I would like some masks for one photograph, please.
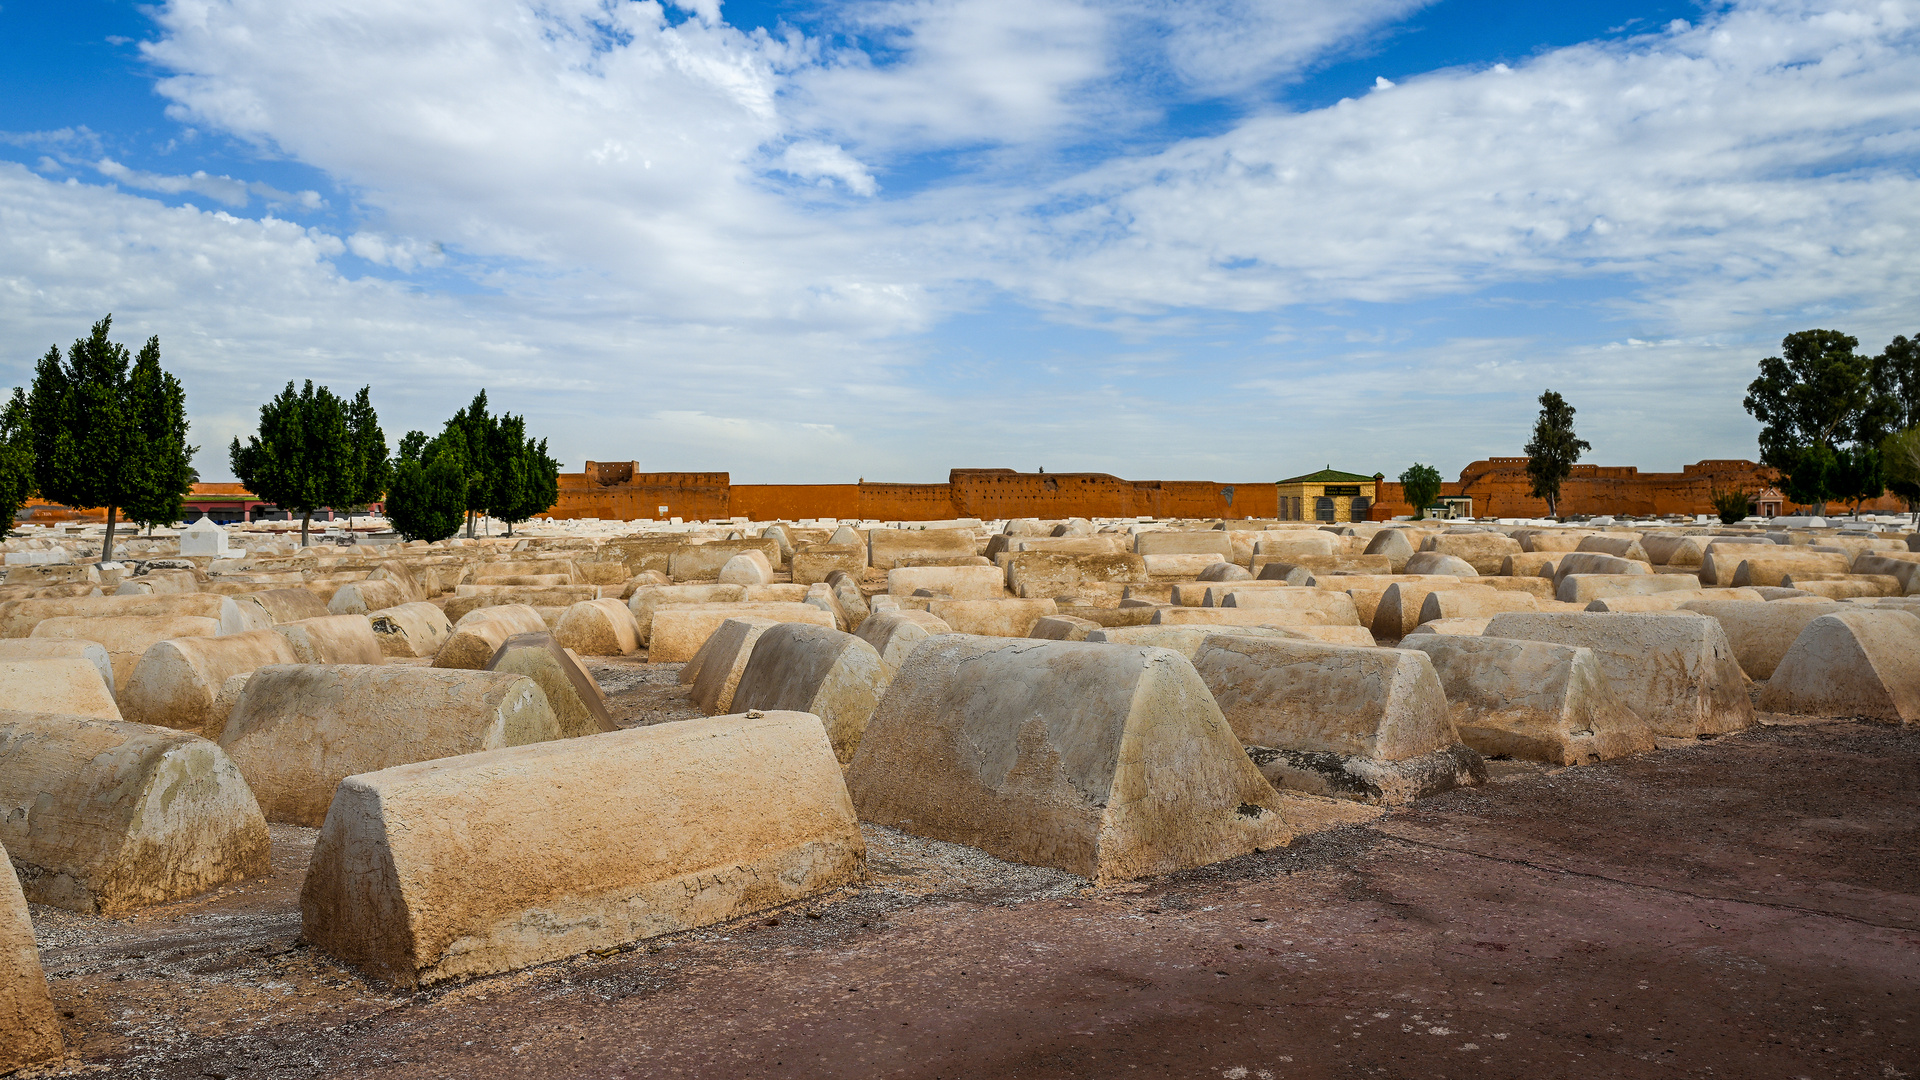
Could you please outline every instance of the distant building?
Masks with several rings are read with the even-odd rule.
[[[1279,521],[1365,522],[1376,499],[1380,477],[1350,473],[1332,469],[1330,465],[1321,471],[1278,481],[1276,487]]]
[[[191,490],[182,500],[182,521],[191,522],[204,515],[218,525],[275,520],[299,520],[293,515],[254,495],[241,484],[229,482],[194,483]],[[17,520],[40,524],[63,522],[105,522],[107,512],[101,508],[72,508],[49,503],[36,498],[28,501],[17,516]],[[317,509],[313,518],[314,522],[331,521],[355,514],[384,513],[384,503],[382,499],[364,509],[358,508],[335,510],[328,508]]]

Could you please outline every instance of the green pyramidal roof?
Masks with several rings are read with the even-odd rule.
[[[1375,483],[1374,476],[1357,474],[1336,470],[1329,467],[1316,472],[1277,481],[1280,484],[1308,483],[1331,484]]]

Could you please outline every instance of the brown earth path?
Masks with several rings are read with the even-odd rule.
[[[1276,851],[1132,886],[1097,890],[1070,876],[1000,863],[965,850],[870,829],[875,884],[775,914],[612,953],[411,995],[371,986],[298,945],[293,899],[312,832],[277,828],[275,877],[112,925],[34,908],[75,1059],[55,1073],[152,1077],[1385,1077],[1907,1077],[1920,1071],[1920,730],[1840,722],[1769,728],[1608,765],[1558,771],[1506,765],[1499,782]]]

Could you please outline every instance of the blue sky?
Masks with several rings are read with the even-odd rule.
[[[1104,470],[1133,478],[1271,479],[1324,465],[1394,475],[1417,459],[1451,474],[1478,457],[1518,452],[1544,387],[1569,397],[1596,462],[1666,469],[1707,457],[1754,456],[1756,427],[1738,403],[1757,362],[1789,331],[1824,325],[1859,335],[1866,350],[1919,332],[1920,2],[1587,3],[1249,0],[864,0],[858,3],[577,0],[198,0],[167,3],[0,1],[0,378],[24,382],[36,357],[111,310],[123,341],[159,333],[167,365],[185,380],[205,479],[228,479],[224,448],[287,378],[373,389],[390,437],[436,425],[477,390],[529,419],[563,461],[639,459],[647,469],[729,469],[739,481],[938,480],[950,466]]]

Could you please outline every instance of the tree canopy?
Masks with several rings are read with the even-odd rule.
[[[1759,439],[1762,462],[1782,472],[1781,489],[1788,498],[1823,511],[1826,501],[1842,499],[1854,502],[1877,497],[1885,490],[1882,446],[1890,434],[1920,425],[1920,342],[1897,336],[1877,357],[1860,354],[1856,337],[1832,330],[1816,329],[1791,333],[1782,340],[1781,355],[1761,360],[1759,376],[1749,386],[1742,405],[1763,424]]]
[[[390,466],[386,441],[370,398],[370,387],[362,387],[346,408],[346,421],[349,441],[352,449],[352,472],[344,507],[350,511],[362,508],[383,496],[390,482]]]
[[[510,534],[512,525],[549,509],[557,498],[558,463],[548,457],[546,440],[533,440],[526,435],[524,417],[508,414],[491,415],[487,395],[484,389],[445,423],[441,439],[457,434],[462,454],[468,536],[474,531],[471,515],[484,514],[508,523]],[[430,457],[416,446],[423,465]],[[421,447],[425,446],[425,435],[420,435]]]
[[[551,508],[557,499],[558,463],[548,456],[546,439],[536,440],[525,436],[523,417],[502,415],[494,425],[489,443],[489,452],[492,459],[492,490],[487,501],[487,510],[491,515],[507,522],[510,536],[513,526]]]
[[[1415,519],[1423,519],[1427,508],[1441,492],[1443,480],[1437,469],[1421,463],[1415,463],[1398,476],[1405,498],[1413,506]]]
[[[39,362],[25,406],[38,490],[49,501],[78,508],[106,507],[109,515],[101,560],[112,561],[117,520],[123,510],[134,521],[149,524],[177,520],[182,499],[196,478],[190,459],[197,448],[188,445],[184,390],[177,378],[161,369],[159,338],[151,336],[136,358],[110,339],[111,314],[96,323],[88,337],[75,341],[63,359],[56,345]]]
[[[442,541],[458,532],[467,515],[469,469],[463,433],[451,427],[433,440],[420,431],[410,431],[401,441],[399,452],[392,464],[386,500],[387,517],[397,532],[409,540]]]
[[[126,518],[146,527],[173,523],[182,517],[182,500],[199,477],[190,460],[197,449],[186,444],[190,424],[186,418],[184,388],[177,378],[161,369],[158,338],[151,338],[136,357],[128,382],[129,408],[142,479],[123,505]]]
[[[37,490],[27,400],[23,390],[16,388],[12,398],[0,413],[0,514],[5,514],[0,535],[12,535],[12,526],[23,505]]]
[[[1558,501],[1562,484],[1581,455],[1591,448],[1590,444],[1576,436],[1573,421],[1576,411],[1560,394],[1546,389],[1538,400],[1541,410],[1534,427],[1532,438],[1523,449],[1529,458],[1527,468],[1533,496],[1547,501],[1549,516],[1558,517]]]
[[[282,392],[261,407],[258,432],[244,445],[236,438],[230,446],[230,462],[236,476],[253,494],[301,517],[301,545],[308,543],[312,513],[323,507],[344,508],[354,503],[362,482],[361,449],[349,427],[347,402],[308,379],[299,391],[291,380]]]
[[[1861,432],[1862,440],[1878,443],[1890,435],[1920,426],[1920,340],[1901,335],[1894,338],[1873,361],[1873,389],[1877,399],[1866,429]]]
[[[1857,338],[1835,331],[1816,329],[1791,333],[1782,340],[1782,355],[1761,360],[1759,376],[1750,384],[1742,405],[1763,424],[1759,439],[1764,463],[1787,469],[1800,449],[1818,445],[1830,450],[1853,438],[1873,401],[1873,359],[1856,352]]]
[[[1920,426],[1914,426],[1888,436],[1879,447],[1885,483],[1888,489],[1908,502],[1910,513],[1920,501]]]

